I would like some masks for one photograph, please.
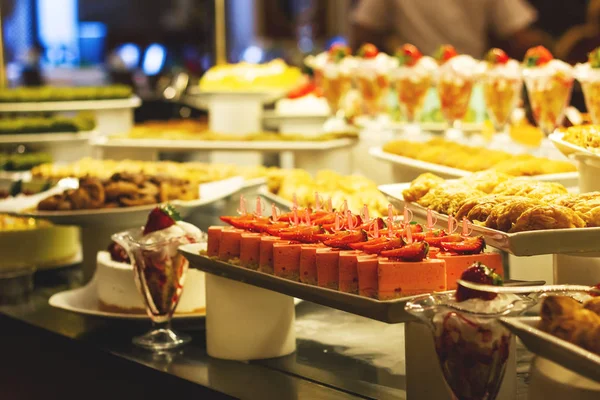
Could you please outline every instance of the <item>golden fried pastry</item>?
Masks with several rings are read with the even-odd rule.
[[[492,150],[481,147],[467,146],[440,138],[436,138],[424,143],[404,140],[399,140],[386,143],[382,148],[385,152],[436,164],[472,172],[481,171],[491,169],[514,176],[528,176],[549,174],[563,172],[573,172],[577,170],[573,164],[567,161],[559,161],[528,155],[522,155],[516,156],[507,152],[496,150]]]
[[[600,355],[600,315],[590,310],[585,308],[573,298],[565,296],[549,296],[544,299],[541,310],[541,316],[542,318],[538,327],[543,331],[551,334],[561,339],[568,341],[585,349]]]
[[[86,178],[81,180],[80,181],[80,188],[84,189],[88,194],[90,199],[89,208],[101,208],[104,204],[106,199],[104,187],[99,179],[95,178]]]
[[[590,300],[584,303],[584,308],[593,312],[600,316],[600,297],[595,297]]]
[[[485,222],[492,211],[495,205],[499,204],[511,199],[509,196],[492,195],[481,197],[477,197],[469,199],[463,204],[455,216],[459,221],[464,217],[471,221],[476,221]]]
[[[600,149],[600,125],[578,125],[567,128],[563,130],[564,133],[563,140],[597,153]]]
[[[442,185],[432,189],[422,198],[418,202],[421,206],[430,208],[434,211],[448,215],[454,215],[467,200],[474,197],[480,197],[485,196],[484,192],[461,185]]]
[[[403,196],[405,201],[410,202],[416,202],[428,193],[432,188],[436,187],[446,181],[438,176],[431,173],[425,173],[420,175],[414,180],[412,182],[409,188],[403,191]]]
[[[587,227],[600,227],[600,207],[596,207],[583,214],[579,214],[580,216],[585,222]]]
[[[510,233],[525,231],[551,229],[578,228],[585,227],[585,223],[582,218],[575,213],[572,209],[561,206],[553,205],[538,205],[524,211],[516,221],[513,226],[509,231]]]
[[[537,199],[541,199],[547,196],[552,195],[563,195],[568,193],[567,189],[562,185],[558,183],[550,182],[538,182],[528,191],[519,192],[516,194],[528,197]]]
[[[493,206],[489,215],[485,222],[485,226],[494,229],[507,232],[511,229],[513,225],[522,214],[525,211],[541,203],[537,200],[524,197],[512,196],[510,199]]]
[[[556,204],[571,208],[580,203],[590,201],[594,201],[600,199],[600,192],[587,192],[589,193],[574,194],[570,194],[563,197],[555,201]]]

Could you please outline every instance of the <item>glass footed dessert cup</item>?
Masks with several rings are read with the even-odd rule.
[[[504,297],[500,307],[464,307],[454,300],[454,292],[420,296],[409,302],[405,307],[406,311],[416,317],[430,328],[433,334],[436,353],[446,382],[455,397],[459,400],[492,400],[496,398],[501,386],[512,344],[512,334],[499,322],[497,318],[517,315],[537,303],[532,298],[513,295]],[[481,302],[489,303],[499,300],[500,296],[494,300]]]
[[[405,133],[410,134],[416,134],[420,133],[420,126],[418,123],[418,118],[420,115],[428,92],[432,84],[432,79],[430,75],[412,76],[400,76],[393,78],[393,84],[398,96],[398,100],[402,114],[406,122],[406,126]]]
[[[136,285],[143,298],[147,313],[153,324],[153,329],[144,335],[133,338],[132,342],[136,345],[148,349],[158,351],[176,348],[189,342],[191,338],[187,335],[175,333],[171,328],[171,319],[181,297],[189,262],[178,250],[181,245],[198,242],[200,238],[188,232],[170,236],[160,240],[148,243],[144,241],[143,228],[137,228],[114,234],[111,238],[124,248],[128,254],[133,268]]]
[[[469,110],[469,106],[473,88],[476,82],[476,77],[462,77],[445,75],[441,76],[437,84],[437,90],[440,102],[440,110],[444,118],[448,124],[448,129],[445,133],[446,139],[459,141],[464,139],[464,134],[462,130],[462,122]]]
[[[574,78],[559,72],[550,76],[525,76],[525,83],[533,116],[537,125],[546,136],[550,135],[562,122],[566,108],[570,101]]]
[[[522,80],[519,78],[513,78],[493,75],[489,74],[483,78],[482,85],[485,105],[495,130],[494,141],[506,144],[512,143],[508,130],[508,123],[515,108],[520,98],[522,86]]]
[[[379,74],[374,74],[372,77],[364,74],[359,74],[356,78],[356,86],[362,97],[363,109],[364,114],[372,118],[376,118],[383,110],[383,101],[386,97],[389,86],[389,80],[387,76]]]
[[[593,123],[594,124],[600,124],[600,79],[596,80],[581,81],[581,84],[584,96],[586,107]]]
[[[332,118],[344,118],[341,112],[343,101],[349,91],[352,87],[352,79],[350,75],[345,73],[339,72],[335,73],[331,72],[326,69],[321,78],[321,86],[323,94],[329,106]]]

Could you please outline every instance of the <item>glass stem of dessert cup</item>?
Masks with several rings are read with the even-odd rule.
[[[191,341],[190,336],[183,334],[174,332],[171,328],[171,317],[169,316],[164,322],[152,322],[153,327],[150,331],[143,335],[132,338],[132,343],[143,348],[155,351],[159,351],[173,349],[181,346]]]
[[[464,133],[462,129],[462,120],[455,120],[450,122],[449,121],[449,126],[444,135],[447,140],[458,142],[465,142],[465,137]]]

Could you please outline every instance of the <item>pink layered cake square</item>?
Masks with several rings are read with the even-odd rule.
[[[357,257],[358,290],[360,295],[372,298],[377,298],[378,294],[378,259],[377,255],[362,255]]]
[[[321,244],[305,244],[301,246],[300,256],[299,273],[300,274],[299,278],[301,282],[312,285],[317,285],[317,274],[316,259],[317,249],[325,247]]]
[[[446,265],[446,272],[447,280],[446,282],[447,290],[453,290],[457,289],[457,281],[465,270],[469,268],[474,262],[480,262],[490,268],[496,270],[494,271],[504,278],[504,273],[502,260],[502,256],[497,253],[483,253],[471,255],[458,255],[450,253],[441,252],[436,255],[437,259],[445,261]]]
[[[295,281],[299,281],[299,269],[301,249],[301,244],[297,243],[292,244],[283,242],[275,242],[273,245],[273,266],[275,275],[284,278]]]
[[[358,264],[358,257],[365,254],[363,252],[356,250],[346,250],[344,251],[340,251],[339,260],[339,290],[347,293],[358,294],[359,290],[358,285],[358,272],[357,268]]]
[[[260,251],[260,246],[262,235],[258,233],[245,233],[241,235],[240,256],[240,263],[243,267],[255,270],[257,270],[259,265]]]
[[[397,298],[420,294],[446,290],[446,265],[445,261],[438,259],[428,259],[417,262],[407,262],[384,258],[380,258],[378,264],[378,298],[381,300],[389,300]]]
[[[318,286],[336,290],[339,288],[339,258],[340,250],[331,248],[318,248],[316,254],[317,280]]]

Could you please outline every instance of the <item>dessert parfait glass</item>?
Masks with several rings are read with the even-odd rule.
[[[493,141],[496,147],[510,146],[512,143],[508,130],[508,123],[512,115],[514,109],[519,101],[522,87],[521,69],[519,63],[513,59],[509,59],[503,51],[498,49],[492,49],[486,58],[487,64],[482,79],[483,95],[486,108],[496,131]]]
[[[405,135],[418,135],[421,131],[420,125],[418,119],[422,110],[427,94],[433,83],[433,76],[437,68],[437,64],[433,58],[426,56],[424,58],[416,47],[410,45],[406,45],[397,51],[396,56],[397,65],[392,68],[390,72],[390,81],[397,93],[399,105],[406,123],[404,131]]]
[[[440,110],[444,118],[448,124],[448,129],[445,133],[446,139],[451,140],[460,141],[464,140],[464,134],[462,130],[462,121],[468,113],[473,88],[477,82],[480,74],[480,66],[478,61],[467,55],[459,55],[453,57],[446,61],[440,66],[439,71],[437,85],[437,90],[440,102]]]
[[[314,82],[316,87],[322,88],[323,69],[328,59],[328,52],[322,52],[316,55],[310,55],[304,58],[304,64],[308,67],[313,71],[313,76]]]
[[[587,109],[593,123],[596,124],[600,124],[600,48],[598,48],[588,54],[588,63],[578,64],[575,67],[575,75],[581,84]]]
[[[177,234],[163,234],[159,231],[149,235],[143,235],[143,228],[137,228],[114,234],[111,238],[127,251],[133,267],[136,285],[143,298],[147,313],[153,323],[153,329],[147,333],[133,339],[133,343],[141,347],[158,351],[175,348],[190,341],[190,336],[176,333],[170,327],[172,316],[181,297],[188,265],[187,259],[178,252],[178,247],[185,244],[201,241],[200,235],[192,231],[183,231]]]
[[[386,100],[389,87],[389,72],[392,65],[392,61],[391,57],[384,53],[380,53],[375,46],[367,44],[361,47],[357,61],[354,75],[356,86],[362,98],[363,108],[363,113],[368,117],[372,119],[378,118],[384,110],[384,101]],[[380,124],[384,121],[377,121],[375,122]]]
[[[573,67],[562,61],[553,59],[551,54],[541,46],[528,50],[525,59],[525,67],[523,74],[533,116],[538,126],[546,136],[553,132],[563,121],[565,109],[569,103],[574,80]]]
[[[336,56],[332,55],[323,67],[323,72],[321,80],[321,86],[323,94],[329,106],[332,115],[330,120],[326,122],[326,126],[331,126],[333,122],[335,126],[340,126],[345,124],[345,117],[342,105],[346,96],[352,87],[352,73],[355,61],[351,55]]]
[[[517,315],[535,304],[535,299],[510,294],[500,295],[495,299],[490,301],[478,299],[472,299],[458,303],[455,299],[454,293],[445,292],[438,294],[420,296],[406,304],[406,311],[418,318],[430,328],[434,337],[435,348],[445,380],[455,397],[460,400],[492,400],[496,398],[503,379],[512,345],[512,335],[497,319],[501,317]]]

